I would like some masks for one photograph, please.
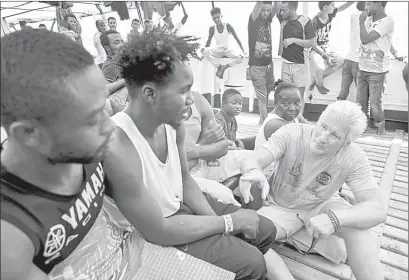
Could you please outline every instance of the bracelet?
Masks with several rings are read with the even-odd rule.
[[[329,209],[324,212],[327,214],[331,221],[334,227],[335,231],[335,232],[339,230],[340,228],[340,224],[339,220],[335,214],[330,210]]]
[[[224,218],[225,226],[225,232],[228,233],[233,232],[233,221],[230,214],[226,215],[221,216]]]

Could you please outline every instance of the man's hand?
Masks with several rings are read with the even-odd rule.
[[[258,236],[259,218],[257,212],[253,210],[245,209],[239,209],[239,210],[231,214],[231,215],[233,222],[233,226],[234,232],[240,232],[244,234],[246,238],[250,239],[254,239]]]
[[[263,170],[257,169],[252,169],[252,170],[241,177],[239,185],[240,191],[244,201],[246,204],[250,201],[251,201],[255,200],[251,194],[251,188],[253,184],[254,184],[262,190],[261,194],[263,201],[266,199],[270,188],[269,184],[265,176],[262,171]]]
[[[241,149],[245,149],[244,143],[240,140],[238,139],[236,139],[236,143],[237,147]]]
[[[359,18],[360,23],[364,23],[367,18],[368,17],[367,12],[365,9],[361,14]]]
[[[295,42],[294,38],[286,38],[288,39],[284,39],[283,41],[283,45],[286,49],[289,45],[296,43]]]
[[[220,141],[224,139],[225,135],[223,129],[217,122],[213,122],[211,119],[208,124],[202,129],[199,139],[197,143],[201,145],[206,145],[215,143]]]
[[[115,99],[109,98],[109,100],[111,104],[113,110],[113,114],[115,114],[121,111],[126,108],[127,103],[124,101],[120,99],[116,98]]]
[[[323,213],[311,218],[310,219],[306,224],[306,229],[309,235],[314,237],[317,238],[326,238],[331,235],[335,232],[335,229],[328,215],[324,213]]]
[[[333,66],[334,64],[333,59],[329,56],[325,56],[325,59],[326,61],[329,66]]]
[[[234,150],[238,149],[238,148],[235,143],[236,142],[230,141],[232,140],[228,140],[228,149],[230,150]]]

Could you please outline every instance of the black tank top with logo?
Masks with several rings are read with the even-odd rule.
[[[92,227],[102,207],[104,192],[104,172],[101,163],[84,165],[84,180],[80,191],[76,195],[68,196],[51,193],[27,182],[7,171],[2,164],[1,169],[1,219],[11,223],[25,233],[34,244],[35,252],[33,263],[45,273],[49,273],[53,267],[68,257],[80,243]]]

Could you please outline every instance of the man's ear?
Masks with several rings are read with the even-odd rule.
[[[142,96],[144,99],[145,100],[150,103],[154,102],[155,99],[157,94],[156,95],[157,90],[155,86],[150,83],[148,83],[142,86],[142,88],[141,93],[142,91]]]
[[[23,145],[32,148],[39,148],[50,145],[50,136],[45,130],[45,129],[32,122],[22,120],[24,121],[17,121],[11,124],[9,128],[9,137],[11,137]]]
[[[106,45],[103,45],[103,47],[107,55],[110,53],[110,47]]]

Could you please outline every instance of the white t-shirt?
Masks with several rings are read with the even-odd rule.
[[[359,62],[359,66],[360,70],[368,72],[379,73],[383,73],[389,71],[390,67],[390,61],[388,55],[390,51],[391,43],[392,36],[394,28],[394,22],[391,16],[387,16],[375,22],[372,21],[372,17],[368,17],[364,24],[369,35],[370,31],[375,31],[381,35],[381,37],[365,45],[361,45],[361,49]]]
[[[97,65],[105,62],[106,58],[106,53],[100,41],[101,32],[97,31],[94,36],[93,42],[95,47],[97,51],[97,56],[95,59],[95,64],[97,64]]]
[[[360,32],[359,19],[361,12],[357,11],[351,14],[350,21],[351,25],[350,30],[350,45],[349,52],[346,58],[347,59],[355,62],[359,62],[360,53],[361,41],[360,36]]]
[[[275,160],[273,174],[270,179],[270,190],[268,198],[269,203],[277,204],[286,208],[305,210],[311,209],[320,203],[329,199],[338,192],[343,183],[346,183],[354,193],[364,190],[377,189],[378,186],[373,175],[369,161],[363,150],[357,144],[352,143],[340,150],[335,156],[321,159],[312,158],[311,151],[309,147],[314,126],[306,124],[299,124],[287,124],[276,131],[262,147],[268,150],[273,156]]]

